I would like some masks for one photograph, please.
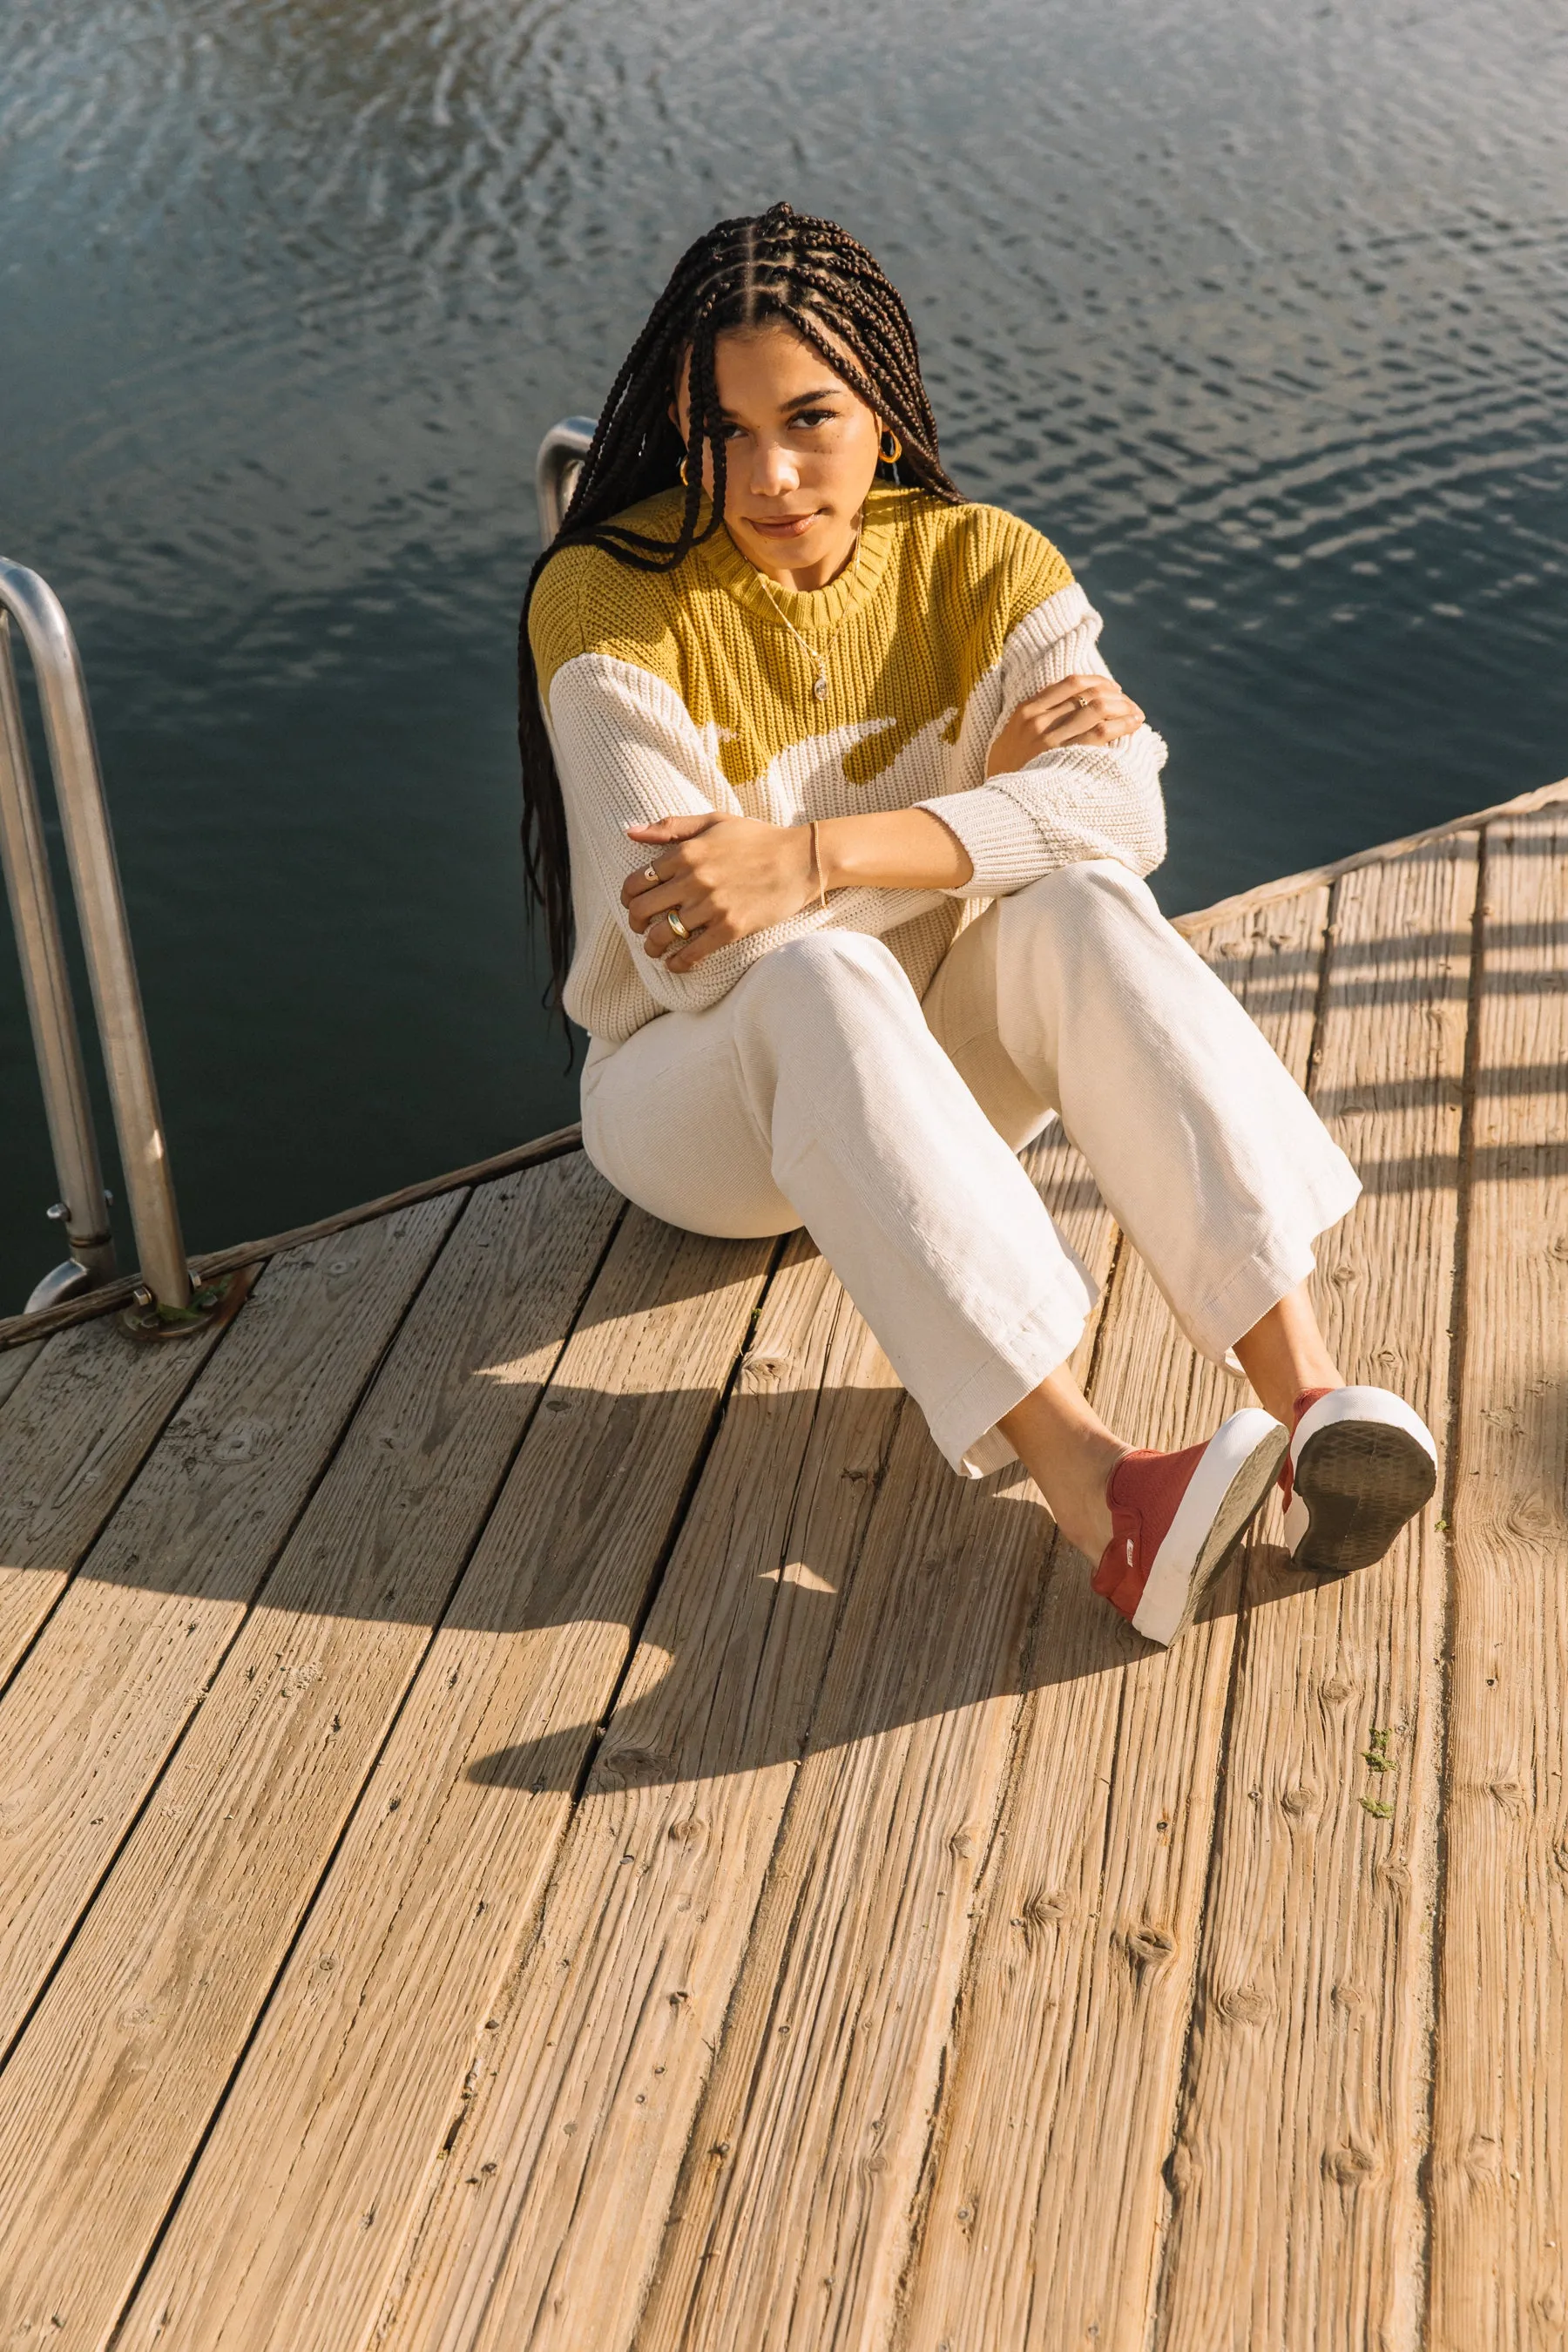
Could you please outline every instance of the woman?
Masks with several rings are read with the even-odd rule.
[[[838,227],[782,206],[720,225],[685,255],[613,385],[561,534],[531,575],[520,648],[528,876],[547,919],[558,1001],[592,1037],[582,1086],[584,1148],[611,1182],[661,1219],[718,1236],[769,1235],[805,1225],[860,1308],[953,1466],[979,1475],[1019,1456],[1108,1601],[1155,1642],[1173,1640],[1279,1475],[1297,1563],[1342,1570],[1375,1560],[1435,1486],[1433,1440],[1411,1408],[1381,1389],[1345,1386],[1304,1290],[1315,1236],[1345,1213],[1361,1188],[1302,1095],[1229,993],[1162,918],[1142,878],[1163,856],[1163,745],[1099,656],[1100,622],[1057,550],[1016,518],[963,499],[943,471],[908,314],[871,256]],[[1262,1402],[1179,1454],[1133,1448],[1096,1417],[1066,1368],[1095,1296],[1015,1155],[1057,1112],[1197,1349],[1240,1364]]]

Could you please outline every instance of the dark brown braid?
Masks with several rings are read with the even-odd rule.
[[[956,504],[962,497],[941,466],[934,416],[921,374],[917,341],[903,302],[869,252],[837,225],[777,204],[762,215],[721,221],[684,253],[610,389],[559,535],[533,565],[523,601],[519,640],[520,735],[524,803],[523,850],[530,897],[544,915],[552,970],[551,1001],[559,1011],[574,944],[569,857],[563,794],[543,719],[529,633],[529,608],[543,568],[563,547],[592,543],[637,571],[671,571],[723,524],[726,453],[715,380],[714,341],[726,331],[783,319],[820,352],[834,372],[896,432],[903,449],[894,478]],[[679,533],[672,542],[641,533],[618,519],[640,501],[679,483],[681,458],[690,455]],[[668,413],[683,361],[689,354],[689,448],[684,446]],[[712,510],[700,530],[704,449],[712,451]]]

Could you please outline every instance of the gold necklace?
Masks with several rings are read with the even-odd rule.
[[[812,661],[817,673],[811,692],[819,702],[825,702],[829,695],[826,656],[847,614],[842,614],[820,649],[813,646],[792,623],[779,604],[772,583],[759,571],[757,577],[780,620]],[[854,553],[849,570],[849,586],[853,586],[857,577],[864,533],[863,527],[857,534]]]

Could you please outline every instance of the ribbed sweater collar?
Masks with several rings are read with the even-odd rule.
[[[860,558],[824,589],[799,592],[764,579],[739,551],[724,529],[694,551],[710,576],[757,618],[781,627],[784,618],[812,645],[824,645],[848,614],[871,602],[882,585],[898,539],[900,522],[909,509],[911,494],[896,488],[873,488],[867,499]]]

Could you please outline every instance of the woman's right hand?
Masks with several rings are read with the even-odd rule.
[[[985,764],[986,776],[1017,772],[1042,751],[1075,745],[1089,747],[1111,746],[1134,733],[1144,721],[1144,713],[1110,678],[1097,673],[1070,676],[1015,708],[991,746]]]

